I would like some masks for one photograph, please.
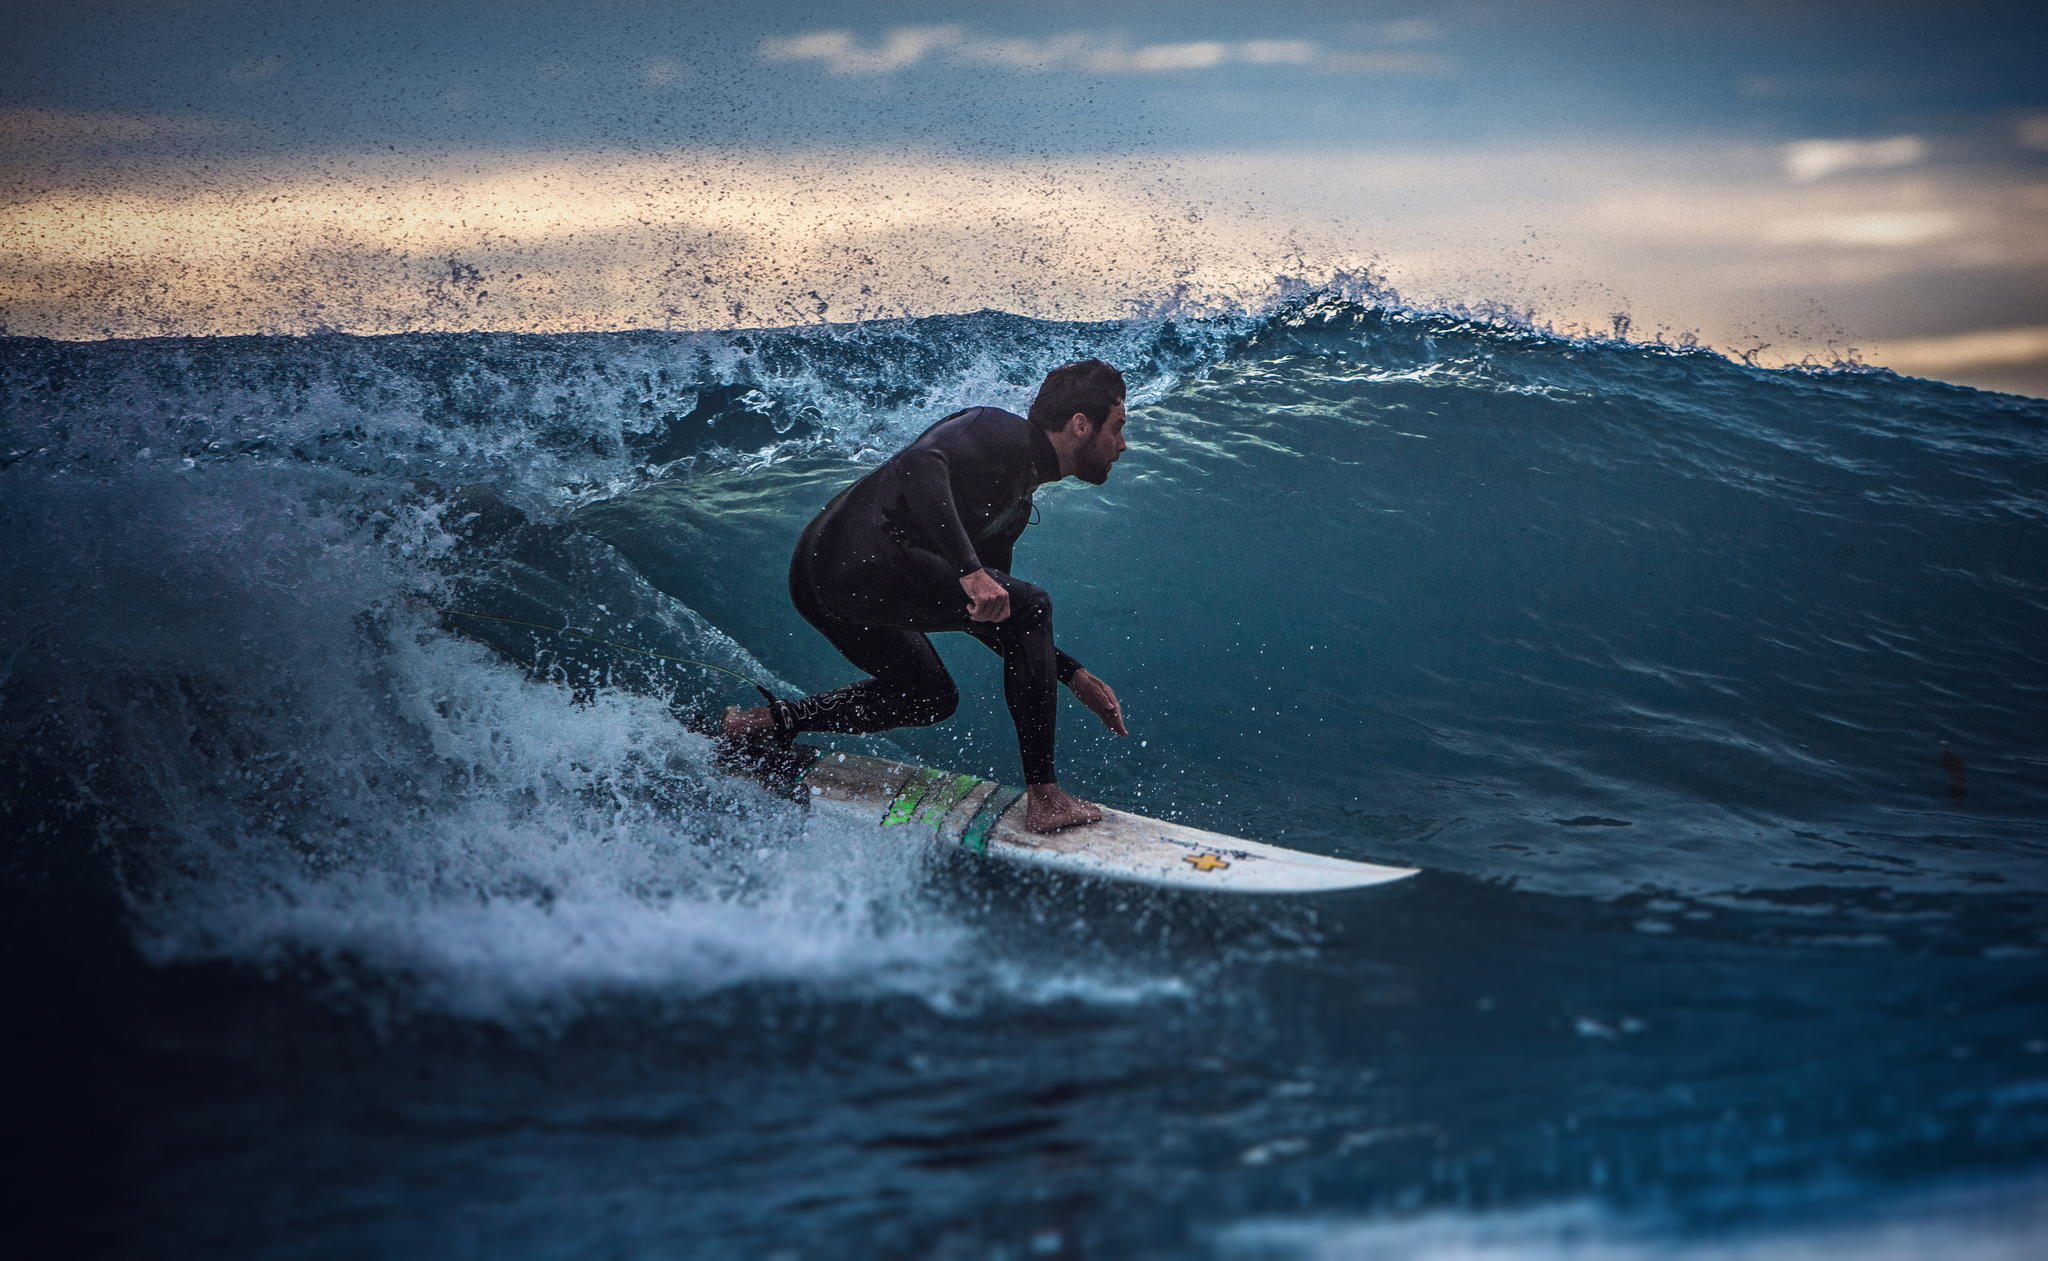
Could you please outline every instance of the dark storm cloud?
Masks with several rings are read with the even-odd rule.
[[[2048,22],[2035,5],[1723,4],[1707,10],[1670,4],[1050,4],[969,11],[928,3],[707,5],[668,3],[416,4],[108,3],[20,4],[0,64],[0,105],[232,122],[277,145],[509,146],[918,142],[1047,150],[1120,150],[1137,143],[1287,147],[1306,143],[1738,130],[1774,138],[1916,130],[1946,119],[2043,107],[2039,58]],[[1210,105],[1218,91],[1248,107],[1218,114]]]

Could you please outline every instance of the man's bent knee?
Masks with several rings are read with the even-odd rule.
[[[949,680],[942,685],[922,689],[914,699],[908,716],[910,725],[927,726],[942,722],[951,717],[957,710],[960,699],[958,687]]]
[[[1043,588],[1029,583],[1013,580],[1009,585],[1010,603],[1010,615],[1003,624],[998,624],[999,629],[1024,629],[1035,626],[1050,618],[1052,607],[1051,597]]]

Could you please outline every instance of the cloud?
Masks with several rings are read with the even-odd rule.
[[[1135,50],[1119,63],[1111,63],[1115,68],[1143,72],[1208,68],[1221,65],[1232,58],[1232,45],[1217,41],[1151,45]]]
[[[1785,181],[1775,145],[1662,143],[1506,144],[1483,150],[1408,148],[1201,151],[1086,163],[1053,157],[969,159],[903,152],[682,150],[627,159],[572,151],[429,156],[369,153],[134,166],[80,157],[77,177],[0,203],[0,235],[10,246],[0,277],[0,316],[15,334],[78,337],[300,331],[326,324],[362,333],[481,327],[537,332],[644,327],[729,327],[994,308],[1056,319],[1101,319],[1173,289],[1225,297],[1270,293],[1276,274],[1370,264],[1413,300],[1533,311],[1563,328],[1610,329],[1614,311],[1629,311],[1635,328],[1741,349],[1769,346],[1758,362],[1822,361],[1860,345],[1868,360],[1923,375],[2048,395],[2048,362],[2026,358],[2040,314],[1982,276],[2048,277],[2039,184],[2026,174],[1940,166],[1863,180]],[[447,295],[451,259],[478,270],[477,294],[458,304]]]
[[[1783,220],[1769,225],[1764,238],[1774,245],[1814,244],[1859,247],[1897,248],[1915,246],[1955,236],[1962,228],[1962,217],[1953,211],[1939,209],[1828,215]]]
[[[780,324],[996,307],[1059,318],[1108,318],[1160,289],[1160,278],[1202,271],[1221,285],[1270,281],[1261,238],[1222,240],[1187,225],[1187,201],[1158,164],[975,161],[833,152],[675,153],[630,160],[571,152],[431,158],[354,154],[344,162],[251,159],[111,173],[0,203],[0,237],[19,244],[0,273],[0,311],[11,332],[72,337],[307,331],[322,324],[363,333],[487,327],[533,331]],[[455,261],[478,276],[472,297],[454,303],[445,279]]]
[[[657,58],[644,63],[641,68],[641,80],[649,86],[658,87],[667,86],[674,83],[681,77],[682,69],[680,62],[670,58]]]
[[[917,64],[936,50],[959,47],[965,39],[958,26],[904,26],[889,31],[880,44],[871,49],[859,43],[849,30],[829,30],[794,36],[764,39],[759,47],[759,56],[768,61],[816,60],[834,74],[888,74]]]
[[[1919,163],[1928,156],[1927,144],[1918,136],[1904,135],[1883,139],[1866,141],[1814,139],[1795,141],[1783,147],[1783,164],[1787,175],[1795,181],[1807,182],[1850,171],[1895,168]]]
[[[1882,348],[1883,361],[1897,370],[1913,375],[1944,377],[1975,370],[2021,366],[2048,361],[2048,324],[1998,329],[1978,330],[1931,338],[1887,341]]]
[[[1316,63],[1318,69],[1330,73],[1370,75],[1408,75],[1423,76],[1449,73],[1455,68],[1454,63],[1441,56],[1429,53],[1392,51],[1358,52],[1333,51],[1323,55]]]
[[[2021,145],[2037,149],[2048,149],[2048,113],[2022,118],[2016,125],[2015,132],[2016,138]]]
[[[963,38],[947,50],[949,60],[959,64],[1004,68],[1026,72],[1044,72],[1064,67],[1086,66],[1102,42],[1096,37],[1085,33],[1071,33],[1045,39],[983,37]]]
[[[1197,40],[1132,46],[1120,36],[1081,31],[1040,39],[984,36],[957,25],[899,26],[886,32],[877,44],[867,45],[846,29],[835,29],[764,39],[757,49],[761,58],[773,62],[812,61],[831,73],[841,75],[888,75],[929,62],[959,66],[996,67],[1031,73],[1070,72],[1150,74],[1206,70],[1232,65],[1267,67],[1309,67],[1326,72],[1364,74],[1440,74],[1453,66],[1438,55],[1414,51],[1358,51],[1327,49],[1307,39]],[[1434,33],[1417,23],[1388,23],[1389,37],[1411,42]]]
[[[1268,65],[1279,64],[1313,64],[1317,55],[1317,45],[1312,41],[1295,39],[1291,40],[1257,40],[1245,41],[1237,45],[1238,58],[1250,64]]]

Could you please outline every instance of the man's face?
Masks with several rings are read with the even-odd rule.
[[[1075,455],[1075,476],[1092,484],[1100,485],[1106,482],[1111,467],[1127,446],[1123,435],[1126,419],[1126,407],[1120,402],[1113,407],[1104,423],[1095,427],[1093,434]]]

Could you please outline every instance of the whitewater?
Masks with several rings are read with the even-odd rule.
[[[1348,293],[1303,292],[1248,312],[1059,323],[992,312],[774,330],[0,341],[0,741],[11,1007],[54,1237],[110,1255],[1084,1255],[1246,1257],[2023,1257],[2043,1229],[2048,1117],[2048,404],[1843,365],[1765,369],[1700,348],[1587,337]],[[783,576],[797,531],[830,496],[944,413],[978,403],[1022,411],[1047,368],[1095,355],[1130,380],[1129,448],[1107,486],[1048,486],[1015,568],[1053,594],[1060,643],[1119,691],[1131,739],[1063,707],[1062,778],[1081,796],[1215,830],[1425,873],[1401,888],[1253,907],[1027,875],[804,810],[726,773],[678,719],[752,696],[723,666],[788,695],[850,682],[850,667],[789,608]],[[839,746],[1014,782],[1017,758],[991,654],[938,637],[965,699],[948,724]]]

